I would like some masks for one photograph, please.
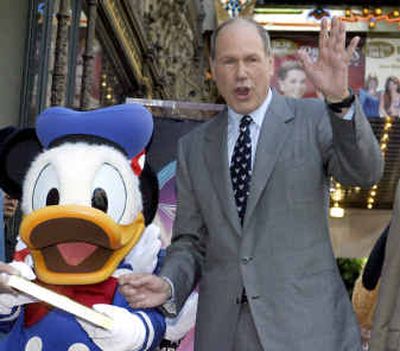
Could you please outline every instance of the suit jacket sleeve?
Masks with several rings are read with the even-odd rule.
[[[178,314],[181,309],[188,296],[195,287],[201,275],[205,252],[205,238],[207,235],[207,230],[193,191],[192,184],[188,170],[186,151],[181,140],[178,144],[178,159],[176,179],[177,185],[177,209],[171,245],[167,249],[167,254],[159,275],[169,278],[174,287],[174,300]]]
[[[327,174],[334,177],[337,181],[344,185],[353,186],[369,187],[377,183],[380,179],[383,173],[384,162],[379,145],[368,121],[364,115],[357,99],[355,105],[355,114],[353,120],[343,120],[330,111],[327,111],[329,118],[321,118],[318,127],[319,142],[321,147]]]

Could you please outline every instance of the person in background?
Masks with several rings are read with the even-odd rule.
[[[394,117],[400,117],[400,82],[398,78],[394,76],[390,76],[386,79],[384,91],[380,96],[380,102],[379,106],[380,116],[383,117],[387,116]]]
[[[18,208],[19,203],[17,199],[12,199],[9,195],[0,190],[0,196],[3,196],[3,208],[4,230],[5,243],[1,243],[5,246],[5,261],[10,262],[14,253],[18,231],[19,224],[21,220],[21,214]],[[1,151],[5,140],[11,136],[16,130],[16,128],[12,126],[8,126],[0,129],[0,153]]]
[[[386,238],[380,238],[380,253],[375,260],[378,263],[373,271],[371,282],[374,283],[379,280],[379,288],[376,307],[373,322],[369,351],[400,351],[400,254],[399,250],[400,244],[400,182],[398,182],[396,189],[390,226]]]
[[[348,67],[360,38],[353,38],[346,49],[346,25],[337,18],[333,18],[329,31],[327,18],[322,20],[319,38],[319,58],[314,63],[304,50],[298,53],[308,80],[324,94],[325,100],[287,98],[272,90],[270,84],[273,71],[273,60],[269,38],[265,29],[253,21],[236,17],[216,28],[211,45],[211,66],[217,86],[228,107],[216,117],[183,137],[178,144],[177,189],[177,210],[172,240],[159,276],[127,274],[119,277],[120,289],[131,305],[140,307],[161,306],[166,314],[178,314],[192,290],[199,284],[199,303],[197,311],[195,345],[195,351],[234,351],[289,350],[360,351],[361,337],[351,304],[336,264],[328,232],[329,181],[332,176],[345,185],[369,187],[379,180],[383,172],[383,158],[377,141],[357,99],[348,88]]]
[[[368,75],[365,84],[364,88],[360,89],[359,94],[360,103],[367,118],[368,117],[379,117],[379,113],[380,95],[378,92],[378,84],[379,84],[377,76],[373,75]]]
[[[12,260],[17,240],[18,230],[19,224],[21,220],[21,213],[19,209],[19,203],[17,199],[13,199],[7,194],[3,192],[3,208],[4,224],[5,244],[5,261],[9,262]]]
[[[299,62],[295,61],[284,61],[280,66],[278,72],[278,84],[280,92],[285,96],[296,98],[302,98],[306,91],[306,75],[302,67]]]
[[[367,351],[369,348],[369,344],[378,297],[381,273],[385,257],[385,249],[388,235],[390,228],[390,222],[385,228],[374,245],[369,255],[368,259],[355,283],[352,298],[352,304],[360,326],[363,345],[363,350]]]

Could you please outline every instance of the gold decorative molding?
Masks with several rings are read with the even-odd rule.
[[[135,35],[125,19],[123,15],[123,11],[119,11],[118,4],[119,1],[115,0],[108,0],[101,2],[116,32],[116,34],[127,56],[129,62],[133,69],[133,71],[139,82],[143,84],[146,88],[147,95],[150,99],[153,94],[153,87],[150,78],[143,76],[143,67],[141,58],[138,53],[140,51],[135,45],[132,39]]]
[[[221,0],[214,0],[215,11],[216,13],[217,25],[219,25],[224,22],[231,18],[231,16],[222,3]],[[256,0],[243,0],[245,1],[240,1],[242,8],[240,12],[238,17],[242,17],[247,18],[252,17],[254,13],[254,9],[256,4]]]

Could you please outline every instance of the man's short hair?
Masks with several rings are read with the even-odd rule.
[[[215,59],[216,49],[216,41],[218,36],[222,29],[231,25],[242,22],[247,24],[252,25],[256,28],[263,43],[266,55],[269,56],[272,54],[270,39],[269,35],[266,29],[259,24],[253,20],[249,18],[232,18],[219,25],[213,33],[211,37],[210,52],[210,56],[213,61]]]

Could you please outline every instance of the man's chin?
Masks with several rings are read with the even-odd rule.
[[[247,102],[240,102],[242,103],[235,102],[234,104],[230,105],[228,104],[230,108],[236,112],[237,113],[243,115],[249,114],[250,113],[257,109],[260,106],[252,102],[253,103]]]

